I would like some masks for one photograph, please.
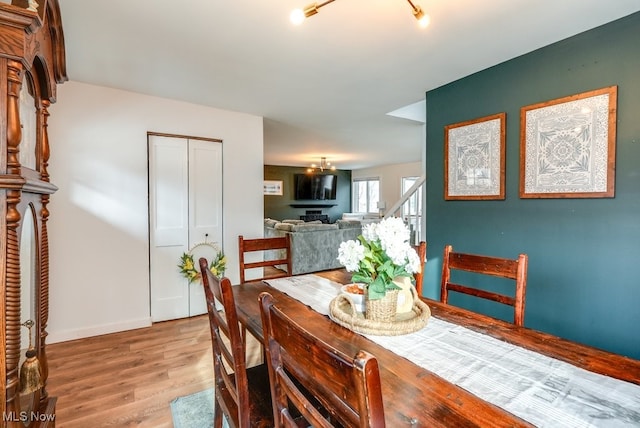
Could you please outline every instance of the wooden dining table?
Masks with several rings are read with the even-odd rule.
[[[505,410],[486,401],[366,338],[334,322],[330,318],[315,311],[306,305],[261,281],[236,285],[234,291],[239,320],[251,334],[262,341],[263,335],[258,299],[261,292],[268,292],[274,297],[276,304],[312,334],[348,355],[354,355],[361,349],[375,355],[379,362],[386,423],[387,427],[524,427],[533,425]],[[423,299],[430,309],[432,316],[476,331],[593,372],[640,385],[640,361],[573,342],[545,333],[522,327],[429,299]],[[320,276],[342,284],[350,282],[352,276],[343,269],[315,273]]]

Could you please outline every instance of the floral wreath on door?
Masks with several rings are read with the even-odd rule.
[[[219,277],[223,277],[226,269],[226,258],[222,250],[214,243],[206,242],[206,241],[195,245],[189,249],[189,251],[182,254],[178,267],[182,275],[187,278],[190,284],[201,279],[201,274],[194,260],[193,252],[196,248],[204,246],[210,247],[214,251],[215,255],[212,259],[208,269],[216,276]]]

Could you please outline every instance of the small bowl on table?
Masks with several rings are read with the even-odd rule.
[[[355,307],[358,312],[364,313],[366,308],[365,303],[364,288],[364,284],[358,283],[349,283],[351,284],[346,284],[341,287],[341,293],[349,297],[354,304]]]

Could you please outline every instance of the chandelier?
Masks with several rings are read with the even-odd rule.
[[[291,21],[296,25],[300,25],[305,19],[318,13],[318,9],[336,0],[327,0],[320,3],[311,3],[303,9],[295,9],[290,16]],[[429,16],[422,11],[421,7],[414,4],[411,0],[407,0],[412,9],[412,12],[421,27],[424,28],[429,24],[430,20]]]
[[[330,161],[329,163],[326,158],[327,157],[321,157],[320,160],[320,164],[311,163],[311,167],[307,168],[307,172],[311,173],[316,171],[317,170],[318,170],[323,173],[326,169],[327,170],[335,171],[336,169],[335,165],[332,165]]]

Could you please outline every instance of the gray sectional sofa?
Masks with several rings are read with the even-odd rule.
[[[339,245],[344,241],[357,239],[362,231],[360,221],[339,220],[332,224],[323,224],[319,221],[305,222],[301,220],[282,220],[264,219],[264,236],[268,237],[290,235],[291,241],[292,265],[292,274],[296,275],[343,267],[337,259]]]

